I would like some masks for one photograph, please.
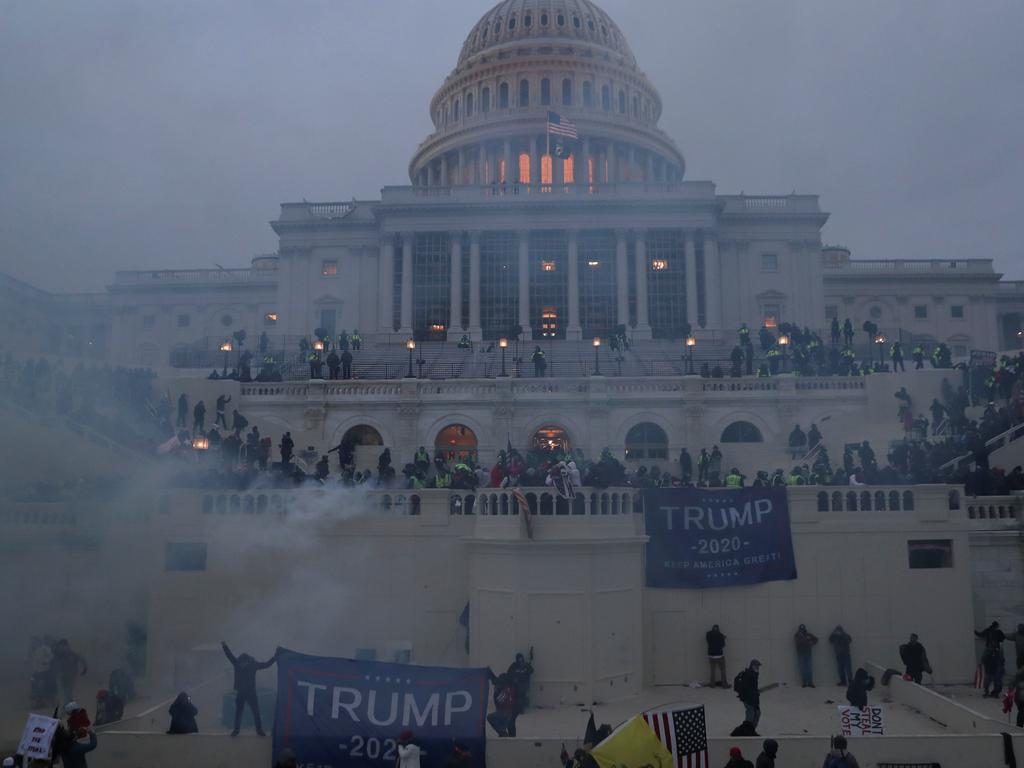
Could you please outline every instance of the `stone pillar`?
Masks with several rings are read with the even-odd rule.
[[[413,248],[414,237],[413,233],[402,233],[402,266],[401,301],[401,313],[399,333],[406,336],[411,336],[412,330]]]
[[[538,188],[540,184],[540,163],[537,145],[537,139],[535,136],[530,139],[530,147],[529,151],[530,157],[530,185]]]
[[[484,166],[486,162],[486,150],[484,145],[480,144],[478,148],[475,175],[477,185],[483,185],[485,182],[485,177]]]
[[[389,334],[394,332],[393,308],[394,286],[394,263],[395,255],[394,234],[387,233],[382,236],[380,251],[379,272],[379,304],[380,308],[379,329],[381,334]]]
[[[608,144],[608,184],[614,184],[618,182],[617,161],[617,155],[614,142]]]
[[[519,324],[522,328],[522,340],[532,340],[532,330],[530,326],[529,262],[529,230],[519,230],[518,235],[519,247],[518,270],[518,314]]]
[[[705,233],[704,250],[705,296],[706,306],[707,328],[714,330],[722,330],[722,312],[721,267],[717,238],[709,233]]]
[[[460,338],[463,329],[462,320],[462,231],[454,231],[449,234],[450,240],[450,311],[448,327],[448,340]]]
[[[693,330],[698,329],[696,264],[695,233],[688,230],[685,234],[685,248],[686,290],[687,294],[686,305],[687,321]]]
[[[627,234],[625,229],[618,229],[616,233],[616,286],[617,308],[617,323],[629,327],[629,298],[628,267]]]
[[[582,187],[589,187],[589,171],[590,155],[589,138],[583,138],[581,147],[580,161],[576,170],[577,178],[577,184]]]
[[[427,182],[428,186],[432,187],[436,185],[436,180],[434,166],[433,161],[430,161],[427,166]]]
[[[630,144],[628,155],[628,167],[626,172],[627,180],[631,182],[638,181],[638,175],[636,172],[636,150],[634,146]]]
[[[635,337],[642,339],[651,339],[651,327],[649,321],[647,274],[648,272],[648,261],[646,251],[646,230],[637,230],[635,248],[637,324],[635,330]]]
[[[481,233],[477,231],[470,231],[470,260],[469,273],[470,277],[469,294],[469,330],[470,338],[475,341],[480,341],[482,337],[480,310],[480,282],[481,268],[480,243]]]
[[[579,281],[578,231],[574,230],[567,230],[568,277],[568,324],[566,328],[566,338],[570,340],[579,340],[582,336],[582,332],[580,320]]]
[[[440,186],[444,187],[448,187],[450,184],[448,173],[448,163],[446,154],[442,154],[440,161]]]
[[[503,150],[504,168],[504,179],[499,179],[499,181],[503,181],[510,184],[514,182],[515,176],[512,171],[512,153],[510,140],[506,139],[504,142]]]
[[[646,158],[646,170],[645,181],[649,184],[654,181],[654,157],[652,152],[648,152]]]
[[[460,147],[457,153],[457,163],[458,165],[457,170],[456,185],[463,185],[465,182],[465,164],[466,160],[464,148]]]

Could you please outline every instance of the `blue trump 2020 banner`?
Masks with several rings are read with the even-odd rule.
[[[646,532],[649,538],[646,550],[646,585],[658,588],[701,588],[753,584],[767,581],[796,579],[796,574],[786,490],[781,488],[715,489],[699,488],[651,489],[644,492]]]
[[[396,765],[398,739],[405,729],[414,732],[413,742],[422,749],[421,764],[424,768],[441,768],[452,754],[455,741],[469,749],[474,768],[485,767],[485,719],[489,679],[486,669],[433,667],[311,656],[280,648],[278,659],[278,690],[273,739],[275,757],[286,747],[296,754],[298,765],[311,768],[392,768]]]

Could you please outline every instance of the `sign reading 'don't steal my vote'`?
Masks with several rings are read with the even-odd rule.
[[[707,488],[678,488],[674,489],[649,489],[644,492],[646,534],[650,537],[646,549],[646,585],[658,588],[702,588],[754,584],[768,581],[796,579],[796,571],[786,490],[782,488],[715,489]]]
[[[474,768],[485,767],[485,720],[489,679],[486,669],[433,667],[311,656],[279,648],[278,662],[278,689],[273,744],[275,756],[286,747],[295,753],[299,765],[314,768],[393,768],[396,764],[399,737],[403,730],[412,730],[415,744],[423,751],[420,764],[425,768],[441,768],[452,754],[456,740],[470,751]]]

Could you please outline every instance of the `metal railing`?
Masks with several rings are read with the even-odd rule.
[[[1024,422],[1010,428],[986,441],[985,448],[991,453],[1024,436]],[[940,467],[940,472],[957,471],[966,466],[971,467],[974,463],[971,459],[973,453],[966,453],[947,462]]]

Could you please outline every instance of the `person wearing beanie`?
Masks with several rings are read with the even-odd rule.
[[[744,758],[739,747],[732,747],[729,752],[730,758],[725,768],[754,768],[752,763]]]
[[[778,749],[778,743],[773,739],[766,739],[763,743],[763,750],[756,760],[755,768],[775,768]]]
[[[414,735],[412,731],[407,729],[401,732],[398,741],[398,761],[397,768],[420,768],[420,762],[421,750],[419,746],[414,743]]]

